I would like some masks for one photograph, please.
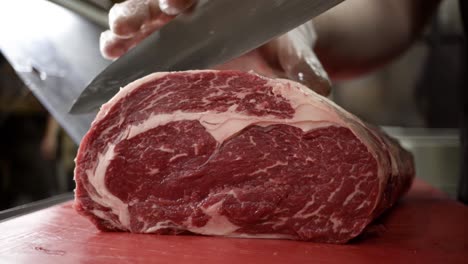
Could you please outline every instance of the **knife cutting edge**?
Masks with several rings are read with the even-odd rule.
[[[217,0],[207,2],[191,14],[183,14],[178,16],[160,30],[152,34],[124,55],[115,61],[91,81],[71,107],[70,113],[75,114],[92,112],[96,110],[116,94],[120,88],[137,79],[154,72],[167,71],[177,71],[210,68],[242,55],[254,49],[300,25],[345,0],[261,0],[245,1]]]

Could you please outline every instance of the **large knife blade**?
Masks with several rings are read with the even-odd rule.
[[[278,36],[304,23],[344,0],[247,0],[238,1],[226,0],[211,0],[200,6],[192,15],[180,15],[160,30],[151,35],[126,54],[111,64],[88,85],[71,108],[70,113],[84,113],[94,111],[118,92],[120,88],[137,79],[154,72],[163,71],[175,71],[195,69],[205,69],[218,65],[256,48]]]

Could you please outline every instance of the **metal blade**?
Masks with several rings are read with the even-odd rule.
[[[245,1],[217,0],[208,2],[202,5],[191,15],[180,15],[160,30],[154,33],[126,54],[114,62],[95,78],[82,93],[71,108],[70,113],[85,113],[95,110],[115,95],[120,88],[137,79],[154,72],[165,71],[174,71],[209,68],[235,58],[304,23],[344,0],[259,0]]]

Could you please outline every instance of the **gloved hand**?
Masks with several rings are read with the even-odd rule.
[[[288,78],[302,83],[322,95],[329,95],[331,86],[327,75],[312,49],[317,37],[311,21],[310,21],[263,46],[238,58],[216,67],[216,69],[231,69],[248,71],[252,70],[262,75],[270,77]],[[100,39],[100,46],[103,56],[110,59],[118,58],[153,32],[159,29],[180,13],[188,12],[196,6],[196,0],[128,0],[122,3],[114,5],[109,13],[109,22],[110,30],[103,32]]]

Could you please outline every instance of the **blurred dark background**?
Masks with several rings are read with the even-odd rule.
[[[38,101],[17,75],[5,58],[0,53],[0,193],[0,210],[42,199],[64,192],[70,191],[74,188],[72,180],[73,174],[73,159],[76,152],[76,146],[53,118]]]

